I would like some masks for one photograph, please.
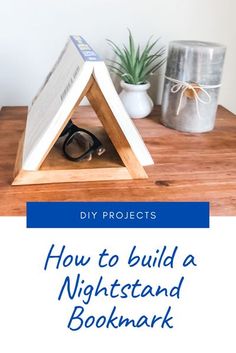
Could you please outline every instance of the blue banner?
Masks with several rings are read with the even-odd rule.
[[[209,228],[209,202],[27,202],[27,227],[30,228]]]

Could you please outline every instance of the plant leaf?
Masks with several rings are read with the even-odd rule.
[[[156,71],[163,65],[166,59],[162,57],[166,54],[166,49],[162,47],[153,53],[151,53],[160,38],[153,41],[151,36],[148,40],[142,52],[141,52],[139,44],[136,50],[135,41],[129,28],[128,30],[129,34],[128,41],[128,47],[124,43],[121,49],[111,40],[107,39],[108,44],[109,44],[114,52],[117,56],[117,60],[109,60],[110,64],[109,66],[117,75],[125,80],[125,82],[135,84],[139,84],[143,83],[147,81],[149,76]]]

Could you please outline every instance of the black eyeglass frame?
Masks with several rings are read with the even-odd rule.
[[[100,141],[94,134],[87,130],[79,127],[73,124],[74,123],[70,120],[62,132],[60,136],[61,137],[66,136],[64,135],[68,134],[64,141],[62,146],[63,152],[67,159],[76,162],[80,161],[84,159],[89,155],[92,154],[97,151],[98,155],[101,155],[105,150],[101,142]],[[93,144],[88,150],[78,157],[74,157],[69,154],[66,149],[67,147],[72,141],[74,137],[77,132],[83,132],[90,136],[93,140]]]

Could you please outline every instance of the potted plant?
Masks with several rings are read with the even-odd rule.
[[[129,41],[128,46],[125,45],[121,48],[108,38],[107,42],[112,48],[117,57],[117,60],[109,60],[109,67],[111,71],[121,78],[121,84],[122,90],[120,94],[120,97],[130,117],[135,118],[142,118],[147,116],[152,111],[153,103],[147,92],[150,87],[149,77],[155,73],[164,63],[166,59],[164,56],[166,48],[162,47],[155,51],[154,50],[159,39],[152,42],[150,38],[141,52],[140,45],[135,44],[131,31],[129,30]]]

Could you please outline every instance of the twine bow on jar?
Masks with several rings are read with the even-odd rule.
[[[178,117],[181,108],[182,106],[182,101],[184,96],[185,96],[190,99],[194,99],[195,100],[197,113],[199,118],[201,118],[199,108],[199,103],[206,104],[210,104],[211,100],[210,94],[205,90],[208,89],[220,88],[221,84],[215,85],[202,85],[197,83],[193,83],[177,80],[167,76],[165,76],[166,79],[174,83],[175,83],[171,88],[171,93],[175,94],[181,91],[179,102],[176,114]],[[206,99],[202,99],[200,96],[201,92],[205,95]]]

